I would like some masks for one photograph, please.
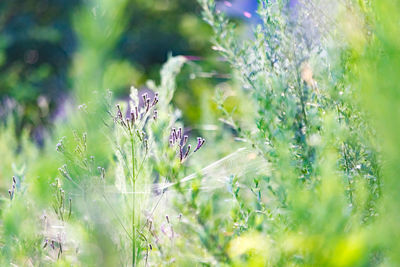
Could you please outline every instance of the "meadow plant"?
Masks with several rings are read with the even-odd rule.
[[[104,118],[104,122],[109,130],[108,145],[112,145],[114,153],[108,167],[96,166],[96,158],[90,155],[90,148],[87,141],[90,137],[85,131],[81,134],[74,130],[74,138],[75,148],[64,137],[56,146],[56,150],[60,152],[63,156],[65,163],[59,170],[64,179],[62,183],[70,196],[70,203],[85,203],[85,205],[72,205],[72,219],[78,223],[85,221],[93,228],[92,233],[107,235],[108,242],[115,245],[104,243],[98,246],[115,247],[118,253],[110,253],[110,262],[131,262],[135,266],[141,262],[148,262],[152,250],[157,249],[158,259],[164,259],[163,250],[158,235],[159,219],[156,215],[156,210],[166,189],[153,191],[157,188],[162,188],[164,184],[177,181],[186,162],[191,155],[199,150],[204,145],[205,141],[202,137],[197,137],[197,144],[192,148],[182,126],[176,127],[179,118],[175,113],[171,113],[172,108],[169,102],[172,98],[175,87],[174,78],[186,60],[183,56],[169,59],[161,72],[161,84],[157,87],[154,82],[148,82],[149,90],[145,93],[140,93],[136,88],[132,87],[129,101],[113,105],[114,101],[110,93],[106,101],[110,118]],[[64,212],[59,210],[65,206],[64,190],[60,189],[56,194],[55,210],[57,215],[64,217]],[[162,217],[166,218],[169,225],[169,217],[165,213]],[[160,186],[153,186],[159,182]],[[118,260],[115,255],[119,256]]]
[[[271,174],[264,177],[270,192],[259,191],[256,195],[259,200],[259,207],[266,216],[260,226],[246,225],[245,229],[252,229],[251,238],[238,237],[240,243],[247,239],[252,250],[259,236],[252,231],[260,232],[264,241],[275,247],[272,253],[251,257],[250,251],[232,242],[231,256],[236,255],[237,264],[251,264],[253,260],[268,265],[287,264],[292,263],[325,265],[331,263],[333,253],[351,253],[341,249],[342,243],[350,242],[347,236],[360,235],[365,223],[374,219],[381,188],[379,161],[374,143],[374,132],[367,122],[369,118],[354,99],[356,92],[349,83],[346,70],[350,59],[344,37],[336,32],[342,9],[352,3],[338,2],[333,4],[326,1],[259,1],[258,15],[261,21],[254,29],[254,36],[242,42],[234,26],[225,15],[218,10],[213,0],[200,0],[205,21],[214,29],[213,48],[229,62],[240,82],[242,88],[251,95],[257,110],[257,115],[254,119],[254,127],[246,127],[233,119],[224,108],[223,98],[219,97],[218,105],[232,127],[236,127],[239,137],[248,144],[271,164]],[[351,259],[355,262],[366,262],[363,254]],[[247,203],[236,196],[242,207]],[[254,192],[259,185],[259,181],[255,181]],[[331,12],[325,12],[327,6],[331,7]],[[334,235],[337,240],[327,238]],[[337,40],[344,41],[341,45]]]
[[[397,175],[399,154],[394,145],[399,144],[397,116],[393,111],[397,106],[398,37],[392,33],[397,24],[384,16],[390,6],[393,17],[398,17],[398,6],[387,0],[378,3],[345,1],[260,0],[257,14],[235,10],[235,14],[243,14],[243,19],[254,18],[253,36],[243,35],[218,7],[233,8],[233,3],[226,1],[217,4],[212,0],[199,0],[205,20],[214,31],[213,47],[232,68],[232,79],[217,87],[215,100],[230,140],[219,141],[225,147],[236,141],[240,149],[226,148],[226,155],[207,165],[212,154],[222,154],[214,140],[193,136],[197,131],[184,127],[181,113],[172,103],[176,87],[176,77],[187,61],[187,57],[170,57],[161,70],[159,83],[149,81],[141,91],[132,86],[128,99],[116,98],[111,91],[104,92],[99,78],[105,71],[97,62],[108,62],[107,52],[112,50],[126,24],[122,14],[128,1],[120,1],[116,6],[105,0],[101,7],[112,7],[119,20],[114,21],[112,16],[104,16],[105,24],[110,23],[112,32],[108,39],[103,36],[86,36],[86,30],[79,31],[79,37],[83,43],[82,58],[91,57],[95,48],[100,49],[94,65],[87,58],[80,74],[75,70],[75,86],[82,89],[73,103],[72,121],[60,125],[55,134],[60,140],[46,140],[41,151],[30,142],[26,133],[16,135],[11,118],[0,124],[0,147],[4,162],[0,166],[0,186],[3,190],[0,206],[0,265],[6,265],[171,266],[203,265],[208,266],[396,266],[399,261],[396,239],[399,235],[397,224],[399,202]],[[253,109],[246,111],[246,121],[228,108],[227,84],[247,97]],[[99,33],[102,29],[91,20],[86,9],[73,21],[91,21],[85,25]],[[348,33],[341,20],[350,16],[356,33]],[[9,118],[2,108],[0,116]],[[377,59],[380,53],[391,55]],[[98,87],[99,92],[91,94]]]

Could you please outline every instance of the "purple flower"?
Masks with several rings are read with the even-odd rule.
[[[177,131],[176,128],[172,128],[169,141],[170,146],[172,147],[176,145],[178,146],[178,150],[177,152],[181,163],[183,163],[190,155],[191,147],[193,147],[189,144],[186,146],[188,140],[188,136],[183,134],[183,129],[180,127]],[[206,140],[198,136],[197,141],[198,141],[193,153],[197,151],[202,147]]]
[[[115,117],[115,122],[119,123],[121,126],[131,133],[134,133],[135,124],[140,121],[144,124],[151,115],[154,120],[158,119],[157,118],[157,112],[155,107],[159,100],[158,97],[158,93],[155,93],[152,101],[148,94],[149,93],[144,93],[141,96],[142,101],[142,105],[140,102],[135,106],[131,107],[130,111],[127,111],[125,116],[121,109],[120,105],[116,105],[117,109],[117,113]]]
[[[203,145],[205,143],[205,139],[204,139],[200,137],[197,138],[198,142],[197,145],[194,151],[195,152],[199,150]]]

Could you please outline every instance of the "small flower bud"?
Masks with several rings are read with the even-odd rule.
[[[143,102],[145,103],[147,98],[147,94],[146,93],[142,95]]]
[[[178,132],[178,138],[181,139],[182,139],[182,129],[183,128],[179,127]]]
[[[134,123],[136,118],[135,117],[134,110],[131,110],[130,114],[131,116],[132,123]]]
[[[186,154],[185,152],[184,159],[186,159],[187,158],[191,148],[191,147],[190,143],[187,147]]]
[[[150,98],[146,99],[146,111],[147,113],[150,108],[150,99],[148,99]]]
[[[158,101],[158,93],[155,93],[155,96],[151,106],[153,107],[154,106],[158,103],[159,99]]]
[[[183,144],[181,145],[185,146],[188,140],[188,136],[186,134],[183,139]]]
[[[118,118],[121,120],[123,119],[122,112],[119,104],[116,105],[116,106],[118,110],[117,113]]]
[[[177,139],[177,135],[176,130],[174,127],[172,130],[173,139],[176,140]]]
[[[198,142],[197,145],[194,151],[195,152],[199,150],[201,148],[205,141],[206,140],[200,137],[197,138]]]
[[[48,240],[46,239],[44,243],[43,248],[46,248],[48,244]]]

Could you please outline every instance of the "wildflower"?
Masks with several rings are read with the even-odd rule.
[[[87,105],[86,104],[82,104],[78,106],[78,109],[83,111],[86,112],[87,112]]]
[[[173,239],[175,235],[173,227],[171,223],[170,222],[168,215],[164,216],[166,217],[167,224],[165,224],[163,223],[160,228],[161,228],[161,232],[165,235],[170,239],[172,240]]]
[[[133,134],[133,129],[136,125],[140,123],[144,124],[149,116],[152,116],[153,119],[156,120],[158,115],[157,113],[156,106],[159,100],[157,92],[152,100],[149,98],[147,93],[142,95],[143,105],[139,105],[132,107],[132,108],[127,116],[123,115],[120,105],[116,105],[117,109],[117,113],[115,119],[115,121],[119,123],[122,127],[126,129]]]
[[[194,151],[195,152],[199,150],[203,145],[205,143],[205,139],[204,139],[200,137],[197,138],[198,142],[197,145]]]
[[[187,158],[190,150],[191,149],[191,145],[189,144],[187,147],[186,154],[185,152],[184,158]]]
[[[17,183],[16,178],[14,175],[12,178],[13,183],[12,181],[12,185],[11,189],[8,190],[9,196],[10,196],[10,200],[12,200],[14,196],[15,191]]]
[[[177,152],[181,163],[182,163],[189,157],[191,149],[192,146],[189,144],[186,146],[188,140],[188,136],[183,134],[183,131],[181,127],[179,127],[178,130],[176,128],[172,128],[169,143],[171,147],[175,146],[175,144],[178,148],[178,152]],[[205,142],[205,139],[204,139],[200,137],[197,138],[198,142],[195,149],[194,149],[193,153],[197,151],[202,147]]]
[[[64,148],[63,141],[65,137],[63,137],[56,145],[56,151],[59,152],[64,152]]]
[[[57,143],[56,148],[56,149],[59,153],[60,151],[61,153],[62,145],[61,143]]]

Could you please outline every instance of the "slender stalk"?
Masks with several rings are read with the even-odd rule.
[[[130,138],[131,143],[131,147],[132,165],[132,215],[132,266],[136,266],[136,236],[135,215],[135,195],[136,187],[135,166],[135,153],[134,142],[133,133],[131,133],[131,140]]]
[[[343,142],[342,144],[344,157],[345,165],[345,169],[347,177],[348,185],[349,189],[349,193],[350,203],[353,204],[353,191],[350,176],[350,170],[348,154],[347,148],[345,143]]]

